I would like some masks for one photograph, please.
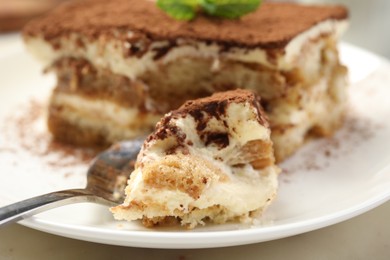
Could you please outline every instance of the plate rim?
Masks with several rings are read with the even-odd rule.
[[[76,236],[76,239],[93,242],[122,246],[133,246],[143,248],[170,249],[194,249],[224,247],[250,244],[275,240],[309,232],[342,222],[362,214],[386,202],[390,199],[390,190],[385,193],[378,194],[378,195],[353,206],[344,209],[307,220],[273,226],[257,227],[246,229],[196,232],[160,231],[157,232],[153,231],[115,230],[104,228],[92,227],[74,224],[60,223],[35,216],[20,222],[21,225],[42,231],[75,239],[74,233],[84,232],[90,236]],[[95,235],[114,235],[115,239],[102,239]],[[56,230],[59,228],[68,232],[63,232]],[[154,243],[155,240],[160,240],[158,244]],[[136,238],[140,240],[133,240],[128,238]],[[238,237],[241,241],[235,241]],[[387,171],[390,173],[390,167]],[[153,236],[149,235],[153,232]],[[234,237],[234,241],[230,240]],[[225,240],[228,236],[228,241]]]
[[[333,212],[307,220],[303,220],[291,223],[280,224],[277,226],[267,226],[233,230],[204,231],[198,232],[158,231],[148,231],[112,229],[57,222],[52,220],[36,216],[23,220],[19,223],[24,226],[45,232],[70,238],[99,243],[123,246],[132,246],[150,248],[182,249],[211,248],[249,244],[274,240],[300,234],[318,229],[344,221],[368,211],[384,203],[390,199],[390,190],[376,195],[347,208]],[[359,53],[363,53],[377,60],[382,64],[390,64],[386,58],[377,55],[367,50],[348,43],[341,43],[341,48],[349,48]],[[8,48],[6,53],[0,45],[0,61],[10,56],[25,52],[20,44],[12,48]],[[386,166],[380,170],[384,170],[386,174],[390,174],[390,167]],[[20,35],[15,35],[15,43],[20,42]],[[162,240],[157,245],[154,240]],[[104,235],[108,235],[109,239],[105,239]]]

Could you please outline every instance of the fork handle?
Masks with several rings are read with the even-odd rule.
[[[66,190],[54,192],[38,196],[8,205],[0,208],[0,227],[6,224],[12,223],[27,218],[44,211],[65,205],[70,204],[84,202],[97,202],[105,204],[108,204],[109,202],[92,194],[88,189],[73,189],[69,190]]]

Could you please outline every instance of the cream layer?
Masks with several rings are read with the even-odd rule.
[[[149,133],[156,122],[160,119],[161,115],[148,112],[149,113],[143,113],[137,108],[126,108],[110,101],[104,100],[89,99],[81,96],[64,93],[55,93],[52,97],[50,107],[60,107],[61,109],[55,113],[62,118],[62,119],[71,123],[76,124],[82,127],[92,127],[99,130],[105,128],[106,137],[109,141],[113,142],[124,139],[142,136]]]
[[[272,58],[267,50],[260,48],[253,48],[233,47],[228,50],[216,43],[208,44],[203,41],[188,39],[177,39],[177,46],[171,47],[169,51],[156,61],[155,57],[159,49],[169,47],[170,43],[167,41],[158,41],[154,42],[148,46],[138,46],[140,43],[135,43],[139,48],[147,48],[146,52],[140,56],[125,55],[131,47],[129,41],[117,39],[111,39],[107,41],[104,36],[91,40],[84,36],[74,33],[66,36],[59,40],[59,45],[55,47],[49,42],[44,40],[44,36],[25,37],[26,45],[31,52],[47,66],[51,65],[55,61],[64,57],[70,57],[86,59],[92,64],[97,67],[108,69],[117,74],[126,76],[131,79],[135,79],[147,71],[152,71],[158,69],[159,65],[168,63],[182,57],[204,57],[216,59],[215,65],[218,66],[219,59],[225,59],[250,63],[255,63],[279,70],[289,70],[299,65],[301,52],[307,43],[324,35],[330,35],[337,40],[346,29],[348,24],[347,20],[326,20],[316,25],[292,39],[282,51],[272,54]],[[131,39],[133,32],[129,31],[127,34],[127,39]],[[85,43],[80,47],[80,42]]]

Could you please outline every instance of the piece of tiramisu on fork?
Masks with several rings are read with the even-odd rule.
[[[249,90],[236,90],[214,94],[210,97],[189,101],[179,108],[165,115],[157,125],[155,131],[146,140],[136,162],[135,171],[131,173],[126,192],[126,198],[123,204],[111,209],[116,219],[133,220],[141,219],[146,226],[162,225],[178,222],[185,226],[192,228],[207,221],[215,223],[224,223],[228,221],[237,220],[244,222],[261,213],[272,202],[276,195],[279,169],[275,164],[273,149],[268,122],[260,105],[258,97]]]

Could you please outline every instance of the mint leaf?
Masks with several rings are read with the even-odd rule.
[[[206,13],[212,16],[216,16],[233,19],[238,18],[246,14],[256,10],[259,6],[262,0],[198,0],[200,5]]]
[[[190,20],[194,18],[197,10],[198,4],[198,0],[158,0],[157,2],[157,6],[164,11],[170,16],[176,19],[181,20]]]
[[[164,11],[170,16],[176,19],[181,20],[190,20],[194,18],[200,6],[206,14],[213,16],[218,16],[218,17],[234,19],[256,10],[259,6],[262,0],[157,0],[157,6]]]

